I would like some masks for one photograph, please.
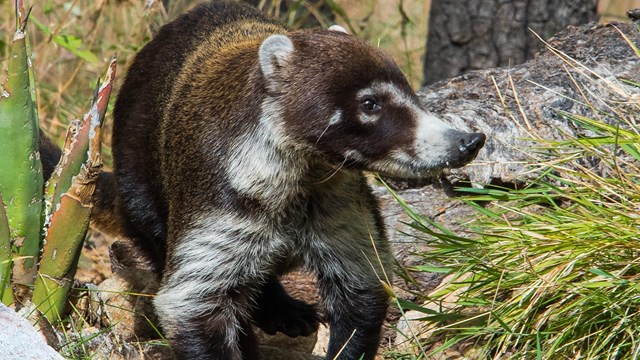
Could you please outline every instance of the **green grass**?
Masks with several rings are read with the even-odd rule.
[[[640,207],[640,136],[639,132],[640,104],[615,81],[605,81],[607,89],[598,95],[587,92],[586,80],[575,80],[585,97],[578,100],[592,110],[590,117],[558,112],[586,135],[554,141],[536,138],[530,169],[539,176],[519,189],[492,187],[459,189],[466,194],[464,201],[476,210],[477,218],[470,226],[472,236],[462,237],[425,218],[413,214],[413,226],[433,238],[429,240],[432,250],[422,254],[427,271],[437,270],[449,275],[437,290],[421,299],[425,303],[440,306],[439,311],[425,310],[422,329],[430,335],[416,335],[414,345],[423,347],[416,352],[424,358],[451,348],[464,352],[472,348],[471,358],[515,359],[640,359]],[[593,72],[558,53],[572,70],[596,77]]]

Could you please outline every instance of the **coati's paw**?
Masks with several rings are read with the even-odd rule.
[[[260,328],[268,334],[273,335],[277,332],[283,333],[291,337],[304,336],[308,336],[317,330],[320,322],[315,306],[296,299],[290,296],[284,289],[278,280],[274,278],[268,281],[263,285],[262,290],[257,300],[257,306],[254,313],[253,319]]]
[[[259,327],[267,334],[274,335],[279,332],[291,337],[304,336],[308,336],[317,331],[320,321],[315,306],[296,299],[292,298],[287,295],[287,298],[282,297],[278,299],[270,298],[274,301],[265,301],[260,304],[260,308],[256,313],[254,319]]]

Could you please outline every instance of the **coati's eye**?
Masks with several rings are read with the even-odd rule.
[[[360,103],[360,105],[363,111],[368,114],[375,114],[379,113],[382,109],[382,105],[378,103],[375,99],[371,98],[364,98]]]

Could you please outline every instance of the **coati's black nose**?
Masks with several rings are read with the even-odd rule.
[[[486,135],[482,133],[470,133],[472,134],[467,134],[460,140],[460,144],[459,149],[463,157],[466,154],[473,154],[473,158],[484,144],[486,139]]]
[[[474,159],[484,144],[486,139],[485,133],[462,133],[456,131],[457,147],[457,153],[456,158],[452,161],[448,162],[448,167],[453,168],[462,167]]]

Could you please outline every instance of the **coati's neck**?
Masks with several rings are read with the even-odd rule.
[[[261,103],[259,122],[247,133],[238,138],[231,148],[228,154],[229,158],[227,169],[227,175],[233,188],[241,194],[254,198],[273,211],[285,208],[305,194],[305,189],[300,185],[306,182],[309,175],[309,161],[307,152],[303,149],[296,147],[294,141],[286,135],[282,126],[281,112],[281,104],[276,100],[267,96]]]

